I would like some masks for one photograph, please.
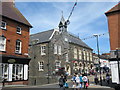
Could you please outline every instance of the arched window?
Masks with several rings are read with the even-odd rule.
[[[82,67],[82,63],[80,63],[79,66]]]
[[[17,39],[19,40],[16,40],[16,48],[15,52],[17,53],[21,53],[21,50],[22,44],[21,40]]]
[[[6,37],[2,36],[0,36],[0,51],[6,51]]]

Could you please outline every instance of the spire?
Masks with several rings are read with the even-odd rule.
[[[64,26],[65,20],[63,14],[63,10],[62,12],[62,13],[61,21],[60,21]]]
[[[60,26],[58,26],[60,31],[66,31],[67,25],[66,27],[66,22],[63,15],[63,10],[62,13],[61,19],[59,25]]]

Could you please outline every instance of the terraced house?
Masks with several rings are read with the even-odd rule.
[[[29,31],[32,26],[31,25],[26,19],[15,6],[14,0],[10,0],[10,2],[0,2],[0,7],[2,11],[1,13],[0,11],[0,24],[1,22],[0,31],[0,81],[1,83],[3,79],[4,80],[6,84],[27,84],[28,80],[28,70],[30,58],[28,58],[28,54],[29,36]]]
[[[68,75],[73,75],[73,73],[85,73],[89,72],[89,70],[93,68],[94,64],[92,57],[92,49],[87,45],[79,38],[71,34],[67,31],[67,25],[63,16],[62,17],[59,24],[59,29],[54,29],[38,33],[30,35],[30,43],[29,52],[32,59],[30,62],[30,67],[29,80],[29,84],[33,85],[40,84],[55,82],[57,79],[57,72],[61,71],[59,69],[65,68],[65,72],[66,71]]]

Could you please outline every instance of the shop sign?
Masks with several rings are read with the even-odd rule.
[[[8,62],[11,63],[15,63],[17,61],[14,59],[9,59]]]

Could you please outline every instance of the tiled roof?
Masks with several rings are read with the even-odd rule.
[[[2,4],[2,12],[0,14],[3,16],[11,19],[19,22],[29,26],[32,27],[31,25],[26,19],[15,6],[13,2],[2,2],[1,6]]]
[[[53,29],[51,30],[50,30],[38,33],[30,35],[30,42],[34,40],[38,40],[37,44],[38,43],[40,43],[50,41],[50,39],[49,39],[54,31],[54,29]],[[73,34],[67,33],[69,34],[68,37],[69,43],[71,43],[79,45],[83,47],[85,47],[91,49],[88,45],[84,43],[81,39],[72,35]]]
[[[120,3],[119,3],[116,5],[108,11],[104,14],[108,14],[116,11],[120,11]]]

